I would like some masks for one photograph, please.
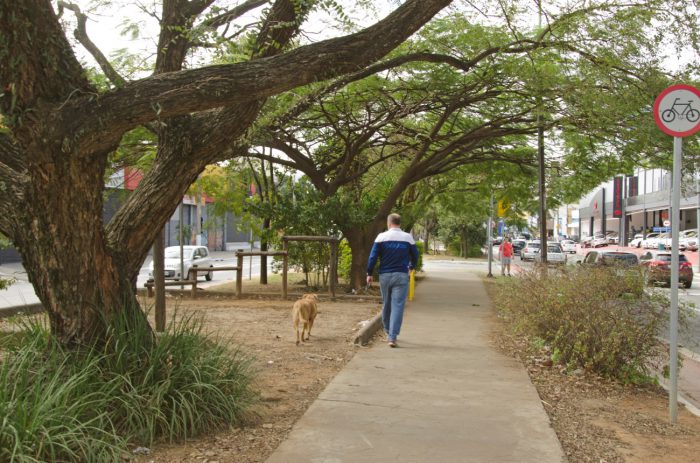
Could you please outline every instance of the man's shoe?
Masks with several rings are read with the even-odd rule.
[[[397,345],[396,341],[389,341],[388,343],[389,347],[393,348],[397,347]]]

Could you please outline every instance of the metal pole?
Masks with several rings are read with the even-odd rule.
[[[252,256],[249,256],[249,280],[252,280]],[[253,232],[251,227],[250,232],[250,249],[251,253],[254,249],[253,242]]]
[[[163,332],[165,329],[165,320],[166,312],[164,276],[164,235],[162,227],[157,236],[153,245],[153,252],[154,272],[153,272],[155,291],[155,323],[157,332]]]
[[[494,197],[492,192],[490,199],[490,205],[488,223],[487,229],[488,263],[488,272],[487,277],[493,277],[492,270],[493,251],[492,236],[492,220],[494,204]]]
[[[542,107],[538,108],[537,122],[538,128],[538,152],[539,174],[539,188],[540,206],[539,210],[540,220],[540,255],[542,264],[547,264],[547,219],[545,178],[545,158],[544,135],[544,129],[541,115]],[[540,30],[542,26],[542,7],[541,0],[538,0],[538,26]],[[539,100],[540,105],[542,104],[541,94]],[[540,84],[540,92],[542,91]]]
[[[670,378],[669,399],[670,419],[672,424],[677,423],[678,352],[678,295],[679,273],[679,251],[680,195],[682,151],[682,137],[674,137],[674,154],[672,184],[672,198],[671,223],[672,245],[671,276],[671,298],[670,321]]]
[[[540,120],[540,116],[538,116],[538,146],[539,168],[539,186],[540,206],[539,210],[540,220],[540,250],[541,262],[546,265],[547,262],[547,216],[546,199],[545,176],[545,161],[544,138],[544,129]]]
[[[696,225],[695,229],[699,232],[696,239],[700,240],[700,172],[696,170],[695,178],[696,182],[697,202],[698,203],[696,211],[697,214],[696,219]],[[698,260],[698,272],[700,272],[700,257]]]

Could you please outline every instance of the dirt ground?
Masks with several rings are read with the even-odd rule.
[[[239,428],[234,428],[212,435],[173,445],[164,444],[155,446],[148,455],[141,455],[136,462],[175,463],[194,462],[198,463],[233,462],[242,463],[263,462],[287,435],[293,426],[328,383],[344,366],[360,348],[353,345],[353,341],[362,321],[370,319],[379,311],[379,303],[364,300],[345,302],[332,302],[322,299],[319,303],[319,313],[313,328],[310,341],[297,347],[291,319],[292,301],[269,300],[201,299],[194,300],[167,298],[167,312],[197,311],[205,315],[206,325],[212,331],[231,338],[247,352],[255,357],[255,364],[259,372],[255,385],[261,396],[261,401],[255,410],[260,417]]]
[[[526,341],[511,335],[494,313],[493,322],[493,342],[508,354],[520,359],[525,365],[570,463],[588,462],[603,463],[647,463],[654,462],[675,463],[688,463],[700,461],[700,417],[693,415],[679,404],[678,425],[671,425],[669,421],[668,404],[668,395],[662,388],[653,386],[645,387],[624,386],[585,373],[577,374],[568,374],[557,365],[552,365],[548,358],[532,352]]]

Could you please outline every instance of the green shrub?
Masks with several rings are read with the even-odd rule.
[[[92,462],[121,461],[128,445],[149,445],[158,439],[177,440],[236,423],[245,416],[255,397],[250,387],[252,376],[250,359],[221,341],[203,333],[201,319],[187,316],[170,323],[166,333],[156,339],[148,330],[126,330],[127,322],[119,321],[113,326],[105,344],[71,351],[63,350],[44,326],[36,323],[26,326],[22,343],[5,353],[0,368],[0,456],[2,462],[39,462],[43,461]]]
[[[425,247],[423,242],[421,241],[417,241],[416,244],[419,254],[419,256],[417,264],[415,270],[418,271],[422,271],[423,267],[423,263],[424,249]]]
[[[338,275],[347,281],[350,279],[352,256],[351,250],[347,240],[344,239],[340,241],[338,251]]]
[[[597,268],[582,268],[578,267],[546,272],[535,271],[523,273],[521,277],[504,282],[496,298],[496,305],[517,331],[533,339],[542,340],[548,345],[554,362],[560,363],[571,369],[581,368],[627,383],[637,383],[651,380],[653,373],[664,361],[665,346],[657,337],[667,323],[668,298],[658,291],[644,289],[644,281],[641,269]]]

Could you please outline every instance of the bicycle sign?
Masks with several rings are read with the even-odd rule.
[[[679,84],[671,86],[664,90],[656,99],[654,106],[654,116],[656,123],[662,131],[669,135],[676,137],[683,137],[691,135],[700,129],[700,90],[690,85]]]

